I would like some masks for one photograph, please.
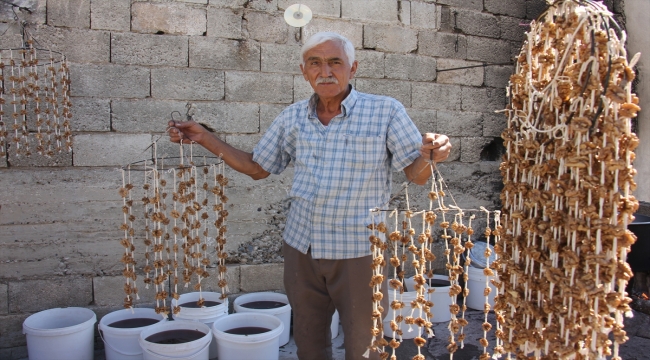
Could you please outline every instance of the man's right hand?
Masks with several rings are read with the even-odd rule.
[[[186,143],[196,142],[197,143],[202,144],[206,137],[210,135],[208,130],[205,127],[194,121],[179,122],[175,121],[169,121],[167,131],[172,142],[177,143],[181,142]]]

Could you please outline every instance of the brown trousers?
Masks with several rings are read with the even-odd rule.
[[[284,242],[283,253],[285,262],[284,269],[284,285],[293,313],[293,335],[297,348],[297,355],[300,360],[332,360],[330,324],[333,313],[338,310],[343,331],[346,360],[360,360],[370,344],[372,323],[372,289],[369,285],[372,274],[372,256],[341,260],[313,259],[309,250],[305,255]],[[370,359],[379,359],[378,352],[370,352]],[[384,296],[382,306],[387,309],[387,296]]]

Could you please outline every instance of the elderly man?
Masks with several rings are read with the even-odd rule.
[[[357,71],[358,62],[354,58],[354,48],[349,40],[336,33],[322,32],[312,36],[303,46],[301,71],[316,93],[312,97],[289,106],[278,116],[250,154],[227,145],[195,122],[170,122],[170,138],[172,142],[194,141],[216,154],[222,154],[224,160],[230,167],[255,179],[263,179],[271,174],[279,174],[293,161],[295,171],[290,196],[291,204],[284,233],[283,255],[285,260],[284,283],[294,316],[293,332],[299,359],[331,359],[330,321],[336,308],[339,312],[345,337],[346,359],[360,359],[370,344],[371,336],[372,289],[368,286],[372,270],[367,226],[370,221],[369,209],[386,206],[390,196],[392,171],[403,171],[408,179],[417,184],[424,184],[431,175],[428,163],[431,155],[434,161],[446,160],[451,149],[449,139],[443,135],[428,133],[422,136],[407,114],[402,104],[389,97],[358,93],[349,83]],[[371,358],[378,358],[377,353],[371,353]]]

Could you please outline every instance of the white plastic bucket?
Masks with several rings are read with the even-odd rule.
[[[154,319],[160,321],[165,321],[164,317],[156,313],[154,309],[146,308],[136,308],[132,309],[124,309],[112,312],[104,316],[100,321],[98,327],[101,336],[105,346],[105,354],[106,360],[143,360],[142,348],[140,347],[138,339],[141,331],[150,325],[134,328],[119,328],[110,326],[110,324],[123,320],[132,319]]]
[[[332,317],[331,324],[331,339],[335,339],[338,335],[339,329],[339,314],[337,310],[335,310],[335,312]]]
[[[413,325],[409,326],[402,321],[397,324],[399,329],[402,331],[402,339],[412,339],[420,335],[418,332],[418,327]],[[410,312],[410,303],[417,298],[417,291],[407,291],[401,294],[401,300],[406,306],[401,311],[402,316],[407,316]],[[392,337],[392,331],[390,325],[390,321],[394,319],[400,312],[395,313],[395,311],[389,306],[387,314],[383,321],[384,331],[387,336]],[[390,290],[388,290],[389,298],[389,305],[396,299],[400,299],[399,291]],[[409,286],[409,280],[410,279],[406,279],[407,289],[414,289],[413,285]],[[412,279],[410,283],[413,284]]]
[[[279,355],[280,337],[285,329],[283,322],[277,316],[256,312],[245,312],[228,315],[215,320],[212,328],[214,336],[218,344],[218,360],[279,360]],[[260,327],[270,329],[270,331],[258,334],[248,335],[239,335],[227,333],[226,331],[242,327]]]
[[[174,319],[191,320],[199,321],[211,328],[214,321],[218,318],[228,314],[228,299],[220,300],[221,294],[213,292],[192,292],[190,293],[183,294],[179,297],[178,304],[181,305],[190,302],[197,302],[201,296],[205,301],[210,301],[221,302],[218,305],[199,308],[193,308],[181,306],[181,310],[178,314],[174,315]],[[218,353],[217,344],[216,340],[212,339],[210,344],[209,357],[211,359],[216,358]]]
[[[96,321],[96,315],[92,310],[78,307],[69,307],[67,308],[55,308],[42,311],[29,316],[23,323],[23,332],[26,336],[29,360],[85,360],[92,359],[94,355],[94,325]]]
[[[451,315],[449,307],[452,304],[450,295],[449,294],[450,286],[440,286],[431,288],[435,291],[429,294],[429,300],[435,305],[430,309],[433,315],[431,322],[437,323],[438,322],[445,322],[451,320]],[[448,276],[442,275],[434,275],[433,279],[440,280],[449,281]]]
[[[139,343],[143,351],[143,360],[169,360],[173,359],[198,360],[209,360],[209,346],[212,339],[212,331],[208,326],[198,321],[182,320],[176,320],[157,323],[146,328],[140,333],[139,339]],[[162,332],[172,330],[195,330],[203,333],[206,335],[196,340],[179,344],[159,344],[147,341],[146,338],[152,335]]]
[[[289,304],[287,296],[283,294],[271,292],[260,292],[256,293],[245,294],[236,298],[233,303],[235,312],[239,313],[246,312],[255,312],[277,316],[282,321],[284,328],[279,340],[279,346],[283,346],[289,342],[290,334],[291,308]],[[248,303],[257,301],[273,301],[285,303],[286,305],[281,307],[270,309],[255,309],[244,307],[241,305]]]
[[[497,277],[493,276],[487,276],[483,274],[483,269],[469,266],[468,277],[469,275],[468,284],[469,294],[466,299],[466,303],[467,307],[478,310],[484,310],[485,298],[484,293],[487,278],[491,280]],[[494,308],[494,299],[496,292],[496,288],[490,282],[489,285],[491,291],[488,296],[490,307]]]

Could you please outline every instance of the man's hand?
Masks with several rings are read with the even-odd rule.
[[[446,135],[431,133],[425,133],[422,138],[422,142],[423,144],[420,149],[420,154],[426,159],[432,160],[435,162],[441,162],[447,159],[450,153],[452,147],[448,137]],[[432,150],[433,152],[433,158],[432,155]]]
[[[431,175],[431,165],[429,164],[431,161],[440,162],[447,159],[451,150],[451,145],[447,136],[445,135],[430,133],[425,133],[422,138],[422,145],[419,151],[421,156],[417,158],[414,162],[405,168],[404,167],[404,172],[408,180],[416,184],[421,185],[425,184]]]
[[[197,143],[202,144],[206,137],[210,135],[209,131],[202,125],[193,121],[179,122],[173,121],[169,121],[167,131],[172,142],[177,143],[181,142],[186,143],[196,142]]]

